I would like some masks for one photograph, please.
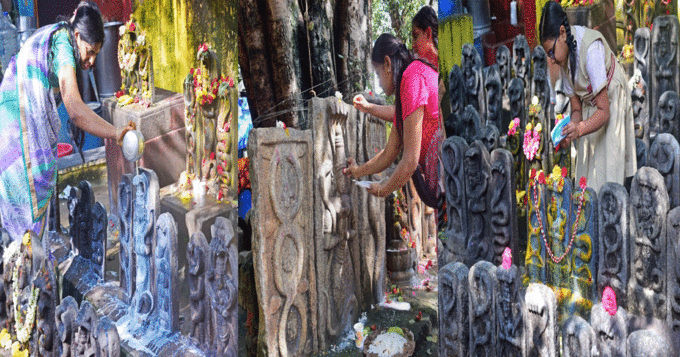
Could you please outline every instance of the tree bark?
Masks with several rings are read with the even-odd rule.
[[[372,36],[370,23],[371,15],[371,0],[339,0],[336,9],[336,20],[334,24],[338,89],[346,99],[353,93],[361,91],[365,88],[368,72],[372,45],[371,40]]]
[[[311,55],[311,59],[309,63],[312,76],[309,84],[312,89],[312,96],[326,97],[334,94],[337,87],[336,75],[335,74],[333,36],[333,11],[331,1],[302,0],[309,6],[306,19],[306,35],[308,35],[309,51]]]

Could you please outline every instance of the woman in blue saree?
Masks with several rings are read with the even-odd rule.
[[[14,240],[20,239],[27,230],[33,230],[40,238],[44,234],[46,218],[50,199],[56,190],[57,160],[57,140],[61,125],[57,107],[63,102],[68,113],[74,124],[88,133],[102,138],[115,139],[120,143],[124,134],[133,127],[128,126],[117,129],[94,113],[82,100],[76,78],[76,70],[91,68],[104,40],[103,22],[98,7],[91,2],[80,2],[70,20],[42,27],[28,39],[17,55],[12,59],[0,85],[0,216],[2,227],[6,229]]]

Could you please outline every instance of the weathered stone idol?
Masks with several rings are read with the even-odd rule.
[[[463,45],[462,54],[462,71],[465,85],[466,101],[466,105],[472,105],[483,117],[486,111],[484,106],[485,102],[484,91],[483,66],[481,58],[479,54],[475,49],[473,45],[468,43]]]
[[[525,322],[525,339],[524,356],[557,357],[557,323],[556,300],[555,295],[552,289],[542,284],[533,283],[528,286],[525,297],[525,306],[524,310]]]
[[[524,324],[522,312],[523,308],[523,300],[519,293],[521,283],[517,266],[512,265],[508,268],[500,267],[496,269],[497,286],[495,294],[496,300],[496,308],[498,343],[496,351],[496,356],[518,357],[522,356],[522,351],[524,336]]]
[[[599,238],[598,249],[599,265],[597,279],[597,291],[600,296],[607,285],[613,289],[617,297],[617,301],[621,306],[626,306],[626,302],[628,275],[628,266],[630,231],[628,192],[622,185],[610,182],[603,185],[600,190],[599,199]]]
[[[487,261],[479,261],[473,265],[470,270],[468,278],[470,290],[470,347],[471,355],[478,356],[496,356],[497,339],[498,335],[496,329],[496,297],[495,293],[497,284],[496,277],[496,267],[491,263]]]
[[[69,231],[73,248],[79,255],[88,260],[92,259],[93,248],[91,243],[91,236],[92,220],[91,216],[94,203],[94,194],[91,184],[87,181],[81,181],[76,188],[72,186],[68,201],[69,213],[69,223],[70,227]]]
[[[98,321],[97,315],[93,306],[88,301],[84,300],[82,303],[76,319],[76,329],[74,339],[75,349],[74,347],[75,356],[82,357],[80,356],[86,357],[97,356],[98,352],[97,342],[94,336]]]
[[[102,280],[105,276],[105,273],[107,241],[107,224],[108,222],[106,209],[104,207],[99,201],[93,205],[91,217],[92,221],[90,244],[92,248],[91,257],[92,262],[100,268],[98,272]]]
[[[211,341],[210,332],[210,302],[207,296],[207,277],[208,255],[208,244],[205,235],[200,231],[198,231],[191,236],[187,250],[187,260],[189,264],[188,276],[190,291],[190,320],[191,326],[189,336],[193,338],[198,342],[200,346],[205,346]]]
[[[65,296],[55,313],[55,319],[57,330],[59,349],[59,356],[62,357],[75,356],[75,343],[76,333],[78,330],[76,319],[78,315],[78,306],[76,300],[70,296]]]
[[[469,285],[468,280],[469,270],[466,265],[460,262],[457,262],[448,264],[439,270],[439,277],[440,281],[439,286],[439,331],[440,335],[439,340],[439,353],[443,356],[468,356],[470,343],[470,323],[469,316],[470,308]]]
[[[519,251],[518,240],[518,225],[517,210],[515,209],[516,201],[516,192],[514,188],[515,178],[513,157],[511,153],[504,149],[495,149],[490,156],[491,165],[490,188],[490,206],[491,216],[490,221],[491,229],[491,234],[493,238],[493,263],[498,266],[502,261],[502,255],[507,246],[514,251]]]
[[[519,118],[520,122],[520,128],[523,128],[526,122],[525,107],[525,96],[524,85],[523,81],[519,78],[514,78],[509,82],[508,92],[508,96],[510,104],[510,111],[512,119]]]
[[[458,135],[464,138],[470,144],[476,140],[480,138],[482,129],[480,116],[478,112],[473,105],[467,105],[464,111],[460,128]]]
[[[648,158],[648,154],[649,148],[648,146],[642,139],[636,138],[636,149],[637,163],[637,167],[638,171],[641,167],[647,166]]]
[[[652,62],[650,60],[652,44],[651,30],[646,27],[641,27],[635,30],[634,39],[634,52],[635,64],[634,66],[636,70],[640,70],[642,77],[647,84],[651,84],[650,80],[651,68],[650,66]]]
[[[464,169],[466,180],[466,194],[468,214],[468,240],[466,248],[465,259],[466,265],[471,266],[481,260],[489,261],[493,260],[494,254],[493,244],[491,240],[490,229],[490,224],[491,208],[489,204],[489,200],[491,168],[489,154],[486,149],[480,141],[474,141],[465,153],[464,164]]]
[[[500,136],[498,128],[493,124],[488,124],[483,127],[479,135],[479,139],[487,150],[489,152],[491,152],[498,147],[499,143],[499,136]]]
[[[298,356],[309,355],[318,350],[317,303],[315,273],[313,262],[313,194],[308,188],[313,187],[313,151],[311,131],[289,130],[289,136],[283,130],[274,128],[252,129],[249,139],[250,174],[253,197],[252,227],[267,227],[253,230],[254,264],[260,309],[259,350],[266,349],[270,356]]]
[[[537,96],[545,119],[551,118],[550,113],[551,113],[550,85],[548,78],[547,55],[542,46],[538,45],[535,48],[532,54],[533,70],[533,75],[531,83],[531,97]]]
[[[451,113],[456,113],[460,117],[462,114],[465,107],[465,100],[466,96],[465,85],[465,81],[460,67],[456,63],[451,70],[449,74],[449,90]]]
[[[493,124],[498,128],[502,125],[501,121],[502,115],[502,96],[503,92],[501,80],[499,72],[498,65],[494,64],[486,69],[484,86],[486,93],[486,125]]]
[[[96,340],[99,350],[99,357],[119,357],[121,353],[120,346],[120,338],[115,325],[108,317],[104,316],[99,321],[95,330],[94,336]]]
[[[677,357],[678,353],[674,348],[671,341],[667,340],[664,336],[659,335],[655,330],[639,330],[633,332],[628,336],[627,345],[627,356],[630,357],[636,356],[657,357]]]
[[[666,292],[667,284],[666,263],[667,259],[666,242],[666,218],[669,207],[669,201],[668,194],[665,188],[663,176],[654,168],[644,167],[639,169],[633,179],[630,190],[631,220],[630,275],[628,286],[628,311],[633,314],[648,317],[652,316],[662,320],[666,320],[667,310]]]
[[[531,51],[527,40],[524,35],[516,35],[513,45],[513,66],[516,78],[522,79],[523,83],[523,88],[527,89],[530,88],[531,78]]]
[[[668,133],[659,133],[653,142],[650,149],[648,162],[649,166],[655,168],[663,176],[666,189],[669,199],[670,209],[677,207],[680,203],[680,146],[674,136]]]
[[[170,213],[164,213],[159,216],[156,225],[156,234],[154,252],[155,275],[154,279],[155,283],[152,290],[156,300],[155,313],[157,318],[158,328],[170,331],[175,331],[179,330],[179,301],[174,297],[178,295],[178,282],[177,227],[176,222]]]
[[[496,53],[496,63],[498,64],[501,83],[503,94],[505,94],[510,80],[512,77],[512,60],[510,51],[507,46],[502,45],[497,48]]]
[[[657,111],[659,101],[662,94],[668,91],[680,92],[680,72],[678,59],[679,55],[678,39],[680,38],[680,26],[677,15],[665,15],[663,16],[657,16],[654,20],[652,36],[652,52],[653,60],[650,64],[652,67],[652,76],[651,81],[653,94],[651,103],[653,110]]]
[[[636,69],[636,74],[629,80],[629,89],[631,94],[631,98],[634,120],[634,128],[636,138],[641,139],[647,143],[649,143],[650,129],[650,123],[649,92],[647,83],[641,74]]]
[[[211,227],[212,239],[209,246],[209,267],[207,279],[208,296],[210,300],[211,313],[212,339],[211,351],[219,355],[229,356],[236,355],[238,350],[237,315],[238,252],[236,239],[231,222],[223,217],[217,217],[215,224]]]
[[[562,328],[563,357],[592,357],[599,356],[597,346],[597,341],[595,332],[589,323],[581,317],[576,314],[565,321]]]
[[[680,125],[678,122],[680,119],[680,98],[677,92],[673,91],[667,91],[661,95],[658,102],[658,106],[655,109],[655,122],[659,127],[659,133],[668,133],[673,135],[677,140],[680,135]]]
[[[446,139],[443,143],[442,148],[443,179],[445,186],[447,225],[445,232],[445,238],[438,241],[439,266],[444,266],[452,262],[464,262],[464,252],[467,246],[468,233],[468,215],[465,183],[466,179],[464,167],[464,158],[469,146],[464,139],[460,137],[455,136]]]
[[[594,305],[591,311],[591,325],[597,337],[597,345],[600,356],[621,357],[626,357],[628,330],[626,312],[622,306],[619,306],[615,315],[611,315],[603,306],[601,303]],[[616,294],[617,304],[623,296]]]
[[[671,326],[673,331],[677,333],[680,329],[680,264],[678,263],[680,258],[680,208],[676,207],[669,212],[667,218],[667,270],[668,276],[667,280],[668,284],[668,312],[667,323]]]
[[[131,175],[126,174],[121,176],[118,193],[119,196],[118,205],[120,224],[120,234],[119,232],[120,248],[119,258],[120,260],[120,285],[126,295],[128,304],[135,291],[134,286],[136,277],[135,260],[135,256],[133,253],[134,241],[132,237],[133,211],[134,198],[133,194],[132,177]]]

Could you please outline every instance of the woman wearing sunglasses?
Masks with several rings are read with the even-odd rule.
[[[576,169],[576,177],[586,176],[589,186],[598,191],[605,182],[614,182],[624,184],[625,179],[634,176],[637,167],[633,126],[633,116],[630,97],[627,91],[628,76],[600,32],[580,26],[570,26],[565,12],[558,2],[550,1],[544,6],[539,27],[541,44],[547,52],[552,73],[558,73],[565,84],[565,93],[570,97],[571,107],[571,121],[564,127],[562,133],[567,136],[560,143],[560,147],[574,142],[577,148]]]

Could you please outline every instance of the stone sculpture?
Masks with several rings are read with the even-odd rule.
[[[680,37],[680,26],[677,16],[673,15],[665,15],[663,16],[657,16],[654,20],[652,36],[652,54],[653,58],[651,83],[653,93],[651,106],[656,112],[661,95],[668,91],[680,92],[680,71],[678,68],[678,53],[680,50],[678,47],[678,40]]]
[[[108,317],[104,316],[99,321],[96,327],[94,336],[97,342],[99,350],[99,357],[119,357],[121,353],[120,346],[120,338],[115,325]]]
[[[93,205],[91,216],[92,222],[90,243],[92,251],[91,259],[94,264],[100,267],[99,275],[103,279],[105,278],[105,274],[107,239],[107,226],[108,222],[106,210],[100,202],[98,202]]]
[[[511,153],[504,149],[495,149],[490,156],[491,165],[490,186],[490,208],[491,214],[490,218],[491,234],[493,238],[493,258],[492,262],[497,265],[502,262],[502,255],[506,247],[510,247],[514,251],[519,251],[518,242],[518,225],[517,210],[515,209],[516,201],[516,192],[514,188],[515,179],[513,158]]]
[[[80,309],[76,318],[76,330],[74,336],[74,348],[75,356],[80,357],[94,357],[98,355],[98,346],[94,335],[98,320],[95,310],[88,301],[84,300],[81,305]]]
[[[468,233],[468,215],[465,183],[466,183],[463,161],[468,148],[467,142],[461,137],[454,136],[446,139],[443,143],[442,148],[443,179],[445,186],[447,225],[445,232],[445,239],[439,240],[439,266],[444,266],[452,262],[460,262],[464,261],[464,252],[467,246]]]
[[[517,357],[522,356],[522,352],[524,336],[524,328],[522,312],[523,308],[523,302],[519,294],[520,284],[518,267],[512,264],[509,268],[499,267],[496,270],[497,287],[495,292],[498,341],[496,352],[496,356]]]
[[[231,223],[225,217],[218,217],[211,228],[212,238],[209,247],[209,252],[208,291],[210,302],[212,318],[212,350],[218,355],[223,355],[227,356],[236,355],[238,350],[237,341],[238,336],[236,328],[237,321],[236,317],[238,267],[238,256],[234,231]]]
[[[530,88],[531,78],[531,51],[527,40],[524,35],[516,35],[513,45],[513,66],[515,77],[521,79],[523,83],[522,87],[526,90]]]
[[[532,55],[533,67],[533,75],[531,85],[531,97],[538,97],[544,118],[543,121],[552,118],[551,111],[550,84],[548,78],[547,55],[542,46],[539,45],[534,48]]]
[[[655,168],[644,167],[639,169],[633,179],[630,191],[631,219],[630,276],[628,284],[628,311],[633,314],[647,317],[652,316],[662,320],[666,319],[667,312],[666,289],[666,264],[666,216],[669,209],[669,202],[668,193],[664,188],[663,177]]]
[[[133,237],[136,264],[135,293],[132,303],[138,321],[142,322],[142,328],[148,322],[147,318],[152,311],[156,302],[151,291],[152,278],[156,275],[152,263],[153,254],[152,249],[156,219],[158,212],[158,179],[153,171],[139,168],[139,174],[134,177],[132,182],[136,191],[134,205],[132,239]]]
[[[120,37],[118,44],[118,63],[121,71],[122,83],[121,89],[124,93],[124,97],[119,98],[119,103],[123,105],[131,103],[136,100],[147,107],[154,103],[155,93],[153,62],[153,54],[151,46],[146,42],[146,32],[141,30],[134,17],[131,15],[129,20],[125,25],[121,26]]]
[[[499,131],[496,125],[491,124],[487,124],[487,125],[483,127],[478,138],[482,143],[489,153],[498,147],[499,143]]]
[[[594,305],[591,311],[591,325],[597,337],[597,343],[600,356],[619,357],[625,357],[627,348],[627,339],[628,333],[626,312],[624,308],[619,306],[614,316],[603,307],[601,303]],[[617,293],[616,297],[618,302],[621,297]]]
[[[491,173],[489,154],[486,149],[480,141],[474,141],[465,153],[464,164],[464,171],[466,179],[466,194],[468,214],[468,241],[466,246],[465,261],[466,265],[471,266],[478,261],[482,260],[491,261],[494,256],[494,252],[489,228],[491,211],[488,200],[490,189],[489,184]]]
[[[480,117],[476,109],[472,105],[468,105],[465,109],[463,114],[461,126],[459,134],[462,137],[469,143],[471,143],[479,139],[482,131],[481,126],[481,122]]]
[[[479,261],[472,266],[469,273],[468,279],[470,290],[470,349],[471,355],[478,356],[496,356],[496,351],[498,335],[496,329],[496,298],[495,293],[497,284],[496,277],[496,267],[491,263],[487,261]]]
[[[479,54],[475,49],[473,45],[468,43],[463,45],[462,52],[462,74],[463,74],[466,99],[465,103],[468,105],[472,105],[483,117],[487,109],[484,108],[485,101],[484,92],[484,82],[482,69],[483,65]]]
[[[503,94],[505,94],[508,87],[509,82],[512,77],[512,60],[510,51],[507,46],[501,44],[496,50],[496,63],[498,64],[501,83]]]
[[[512,119],[519,118],[520,122],[520,128],[523,128],[526,122],[525,109],[525,100],[524,85],[523,81],[519,78],[513,78],[510,82],[508,88],[508,96],[510,104],[510,111]]]
[[[76,333],[78,330],[76,319],[78,315],[78,308],[77,303],[74,298],[70,296],[65,296],[55,312],[56,327],[59,340],[59,345],[60,357],[66,357],[75,356],[75,343]]]
[[[642,77],[646,84],[651,84],[650,80],[651,68],[650,66],[652,62],[650,61],[652,42],[651,30],[647,27],[640,27],[635,30],[634,39],[634,56],[635,60],[634,65],[635,70],[640,70]]]
[[[92,220],[91,216],[94,203],[94,195],[91,184],[86,181],[81,181],[76,188],[71,188],[68,202],[69,212],[70,235],[74,250],[78,252],[79,255],[88,260],[92,259],[93,248],[91,242],[91,236]]]
[[[597,291],[600,296],[607,286],[613,289],[617,297],[617,302],[623,306],[626,306],[628,274],[629,241],[630,237],[628,193],[622,185],[610,182],[603,185],[600,190],[599,221],[599,232],[598,255],[599,259],[597,281]]]
[[[595,332],[588,322],[578,315],[574,315],[565,321],[562,329],[563,357],[594,357],[599,356]]]
[[[30,345],[33,350],[38,352],[39,356],[57,356],[58,352],[58,342],[57,333],[55,325],[55,313],[57,305],[58,295],[58,290],[54,272],[54,267],[43,249],[36,236],[31,237],[37,239],[33,243],[33,263],[36,269],[32,272],[33,276],[31,285],[39,290],[36,312],[36,318],[35,322],[36,330],[35,334]]]
[[[210,303],[207,298],[206,287],[206,276],[208,260],[208,243],[202,231],[198,231],[191,236],[187,250],[187,260],[189,264],[188,276],[190,292],[190,305],[191,327],[189,335],[197,341],[202,346],[206,346],[211,339],[209,334],[210,320]]]
[[[674,348],[671,341],[667,340],[664,336],[660,335],[654,330],[639,330],[633,332],[628,336],[627,345],[627,356],[630,357],[636,356],[657,357],[677,357],[677,352]]]
[[[673,91],[667,91],[661,95],[658,101],[658,105],[655,109],[655,115],[656,117],[654,121],[659,128],[659,132],[656,134],[663,133],[668,133],[673,135],[677,139],[680,135],[680,124],[677,122],[680,121],[680,98],[677,92]]]
[[[496,128],[501,127],[502,123],[502,101],[503,91],[498,65],[494,64],[486,69],[484,77],[485,81],[484,86],[486,94],[485,101],[486,99],[486,123],[487,125],[491,124],[496,126]]]
[[[439,270],[439,321],[440,325],[439,352],[442,356],[467,356],[469,352],[470,334],[470,322],[469,317],[470,302],[468,277],[469,269],[462,262],[456,262],[448,264]]]
[[[643,140],[648,144],[649,143],[650,129],[650,116],[648,90],[647,82],[646,82],[641,74],[636,69],[636,74],[629,80],[629,88],[631,95],[631,101],[633,110],[635,137]]]
[[[680,258],[680,208],[676,207],[669,212],[667,216],[667,272],[668,276],[667,280],[668,284],[668,309],[667,322],[675,333],[680,332],[680,264],[677,263]]]
[[[179,330],[179,302],[173,297],[178,295],[178,284],[177,226],[175,221],[170,213],[164,213],[159,216],[156,225],[156,234],[154,251],[154,263],[155,283],[152,290],[157,303],[155,311],[158,322],[158,328],[169,331],[175,331]]]
[[[465,80],[463,74],[460,67],[456,64],[454,64],[449,74],[449,93],[450,105],[451,113],[456,113],[460,118],[466,105],[465,104],[466,93],[465,88]]]
[[[541,284],[532,283],[528,286],[525,297],[525,306],[524,310],[525,322],[525,356],[557,357],[557,352],[556,344],[557,340],[556,335],[557,331],[556,300],[553,290],[546,286]]]
[[[132,227],[133,223],[134,199],[132,188],[132,176],[128,174],[123,174],[121,178],[118,191],[119,197],[118,201],[119,203],[118,207],[120,222],[120,232],[119,236],[120,244],[120,285],[126,295],[127,303],[131,302],[131,298],[134,294],[135,290],[134,286],[136,277],[134,246]]]
[[[665,186],[669,196],[670,209],[677,207],[680,203],[680,146],[673,135],[666,133],[660,133],[653,142],[650,150],[648,163],[650,167],[655,167],[664,178]]]
[[[183,95],[185,107],[185,138],[187,146],[186,157],[186,173],[187,177],[196,177],[197,173],[200,172],[200,167],[198,166],[199,160],[197,156],[197,139],[198,123],[196,115],[196,98],[194,88],[194,78],[193,74],[188,74],[183,84]]]
[[[647,166],[648,158],[648,145],[641,139],[636,138],[636,149],[637,163],[637,167],[638,171],[641,167]]]

